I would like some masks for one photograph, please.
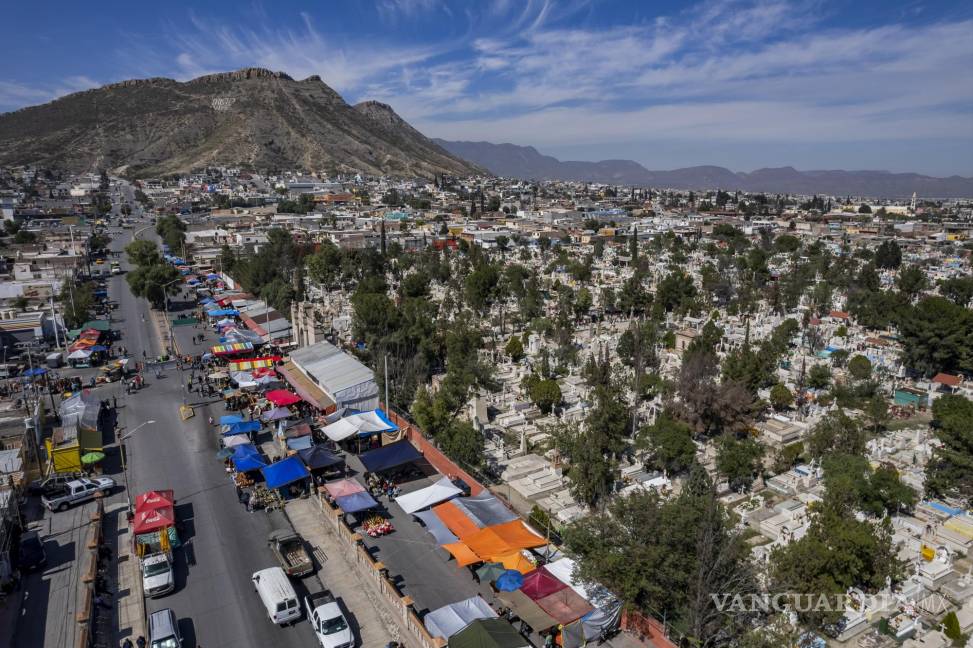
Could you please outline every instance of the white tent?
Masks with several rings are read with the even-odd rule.
[[[424,618],[424,624],[431,635],[442,637],[447,639],[462,630],[472,622],[478,619],[496,618],[498,616],[485,600],[479,596],[475,596],[468,599],[447,605],[428,613]]]
[[[396,497],[395,500],[406,513],[410,514],[449,499],[461,493],[461,489],[456,487],[446,476],[428,487]]]
[[[223,443],[225,447],[231,448],[235,446],[240,445],[247,444],[252,442],[249,437],[245,434],[238,435],[234,435],[223,437]]]
[[[333,441],[341,441],[359,433],[368,434],[395,430],[396,426],[378,414],[378,410],[351,415],[321,428],[325,435]]]
[[[252,374],[248,372],[244,372],[232,372],[231,377],[237,384],[239,388],[243,389],[254,388],[258,386],[258,384],[253,378]]]
[[[552,575],[563,583],[567,585],[579,595],[598,609],[614,603],[615,598],[605,587],[595,583],[587,584],[574,579],[575,561],[568,557],[564,557],[545,565],[545,569]]]
[[[70,353],[67,357],[72,360],[77,359],[86,359],[92,355],[92,351],[82,350],[84,349],[79,349]]]

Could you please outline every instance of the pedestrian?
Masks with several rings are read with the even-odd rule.
[[[122,648],[134,648],[134,645],[131,640],[132,639],[126,638],[122,644]]]
[[[112,398],[112,410],[117,409],[117,397],[113,395]]]
[[[212,426],[214,425],[214,420],[211,414],[208,418],[208,423],[211,427]]]
[[[145,648],[146,644],[146,641],[144,637],[140,635],[136,640],[136,644],[137,648]]]

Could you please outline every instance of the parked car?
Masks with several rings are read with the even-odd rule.
[[[305,597],[305,606],[308,619],[322,648],[352,648],[355,642],[353,634],[336,600],[330,592],[325,591]]]
[[[268,544],[283,569],[288,576],[302,577],[313,572],[313,563],[306,549],[302,538],[295,532],[283,530],[275,530],[268,535]]]
[[[51,511],[63,511],[68,509],[71,505],[88,501],[92,499],[100,492],[108,494],[116,486],[115,481],[108,477],[97,477],[89,479],[79,479],[67,482],[61,490],[48,495],[42,496],[42,503]]]
[[[173,591],[175,584],[174,575],[171,561],[165,553],[154,553],[143,558],[141,562],[142,567],[143,589],[145,596],[152,598],[163,596]]]
[[[169,607],[158,611],[150,615],[148,621],[148,629],[150,640],[149,644],[151,648],[182,648],[183,644],[175,614]]]
[[[67,482],[83,478],[85,477],[84,473],[74,471],[72,472],[53,473],[44,478],[33,480],[28,486],[28,493],[36,495],[47,495],[62,490]]]
[[[21,534],[18,557],[18,564],[21,570],[26,571],[31,571],[43,567],[47,562],[45,549],[39,535],[36,531],[27,531]]]

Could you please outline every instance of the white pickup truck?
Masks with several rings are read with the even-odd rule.
[[[171,557],[167,552],[157,552],[143,557],[141,563],[144,595],[149,598],[154,598],[166,595],[174,590],[175,583]]]
[[[308,619],[322,648],[352,648],[355,643],[354,636],[338,604],[330,592],[325,591],[305,597],[305,605]]]
[[[115,481],[108,477],[94,477],[74,480],[66,482],[60,490],[42,496],[42,503],[51,511],[63,511],[75,504],[85,502],[92,499],[100,492],[107,494],[116,487]]]

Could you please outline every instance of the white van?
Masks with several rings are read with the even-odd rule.
[[[300,618],[302,613],[295,591],[287,576],[281,567],[271,567],[256,572],[251,576],[256,591],[260,597],[271,621],[279,625],[284,625]]]

